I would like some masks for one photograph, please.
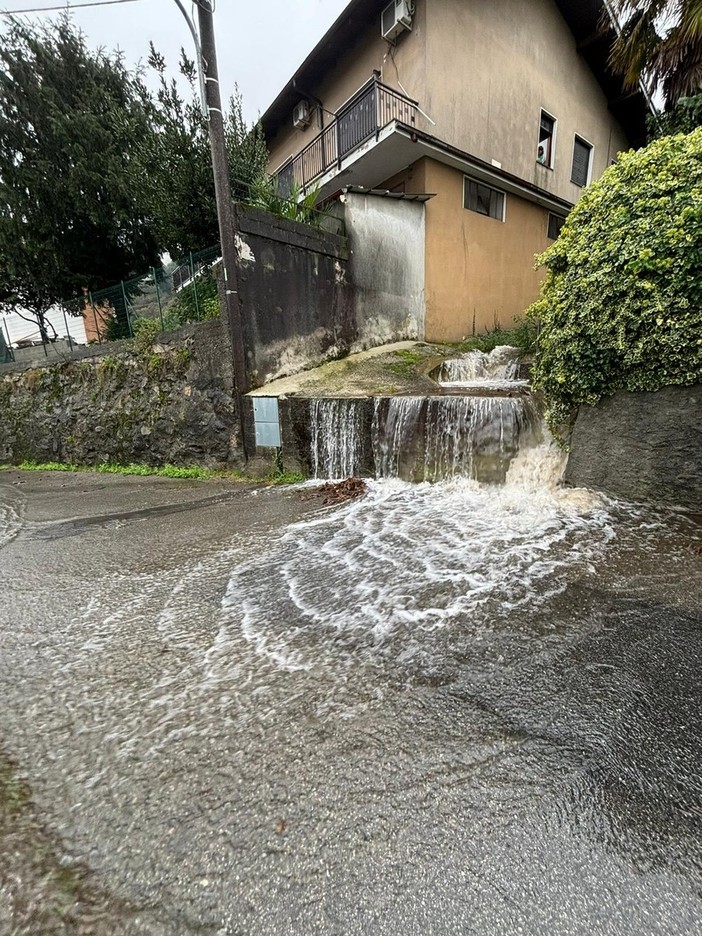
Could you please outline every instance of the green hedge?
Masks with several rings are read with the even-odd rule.
[[[583,193],[582,198],[571,212],[558,240],[537,261],[548,269],[540,300],[528,310],[528,316],[540,322],[533,383],[547,396],[549,421],[552,429],[569,422],[579,404],[591,404],[619,390],[640,391],[702,382],[702,127],[690,134],[659,139],[640,151],[626,153]]]

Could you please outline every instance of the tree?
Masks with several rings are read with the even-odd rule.
[[[166,62],[151,44],[148,63],[159,75],[159,87],[154,97],[143,87],[143,98],[154,132],[140,139],[132,165],[134,185],[153,218],[160,243],[174,256],[203,249],[217,242],[219,235],[207,120],[195,90],[196,73],[194,63],[181,53],[180,71],[189,81],[192,93],[188,100],[182,97],[174,80],[166,80]],[[249,129],[243,118],[241,97],[238,93],[230,99],[225,121],[225,132],[230,164],[232,194],[235,200],[246,201],[251,187],[265,172],[268,156],[260,125]]]
[[[689,133],[698,127],[702,125],[702,93],[689,97],[680,98],[673,109],[665,112],[650,115],[648,119],[649,135],[651,139],[682,133]]]
[[[672,110],[682,97],[692,96],[702,89],[702,3],[698,0],[612,0],[613,9],[621,24],[621,31],[612,48],[611,63],[615,71],[622,75],[625,85],[633,90],[643,78],[652,87],[660,86],[664,94],[666,110]]]
[[[46,315],[48,309],[106,284],[129,278],[159,262],[159,252],[152,219],[144,212],[130,183],[132,154],[136,144],[151,132],[140,84],[126,69],[120,57],[91,51],[66,16],[45,29],[12,19],[0,45],[0,308],[33,316],[44,339],[48,338]]]
[[[689,385],[702,382],[702,127],[690,134],[665,137],[636,152],[626,153],[586,190],[572,210],[557,241],[539,259],[548,270],[540,299],[527,314],[540,323],[533,383],[546,394],[552,428],[568,421],[579,404],[591,404],[620,390],[635,391],[656,390],[668,385]]]

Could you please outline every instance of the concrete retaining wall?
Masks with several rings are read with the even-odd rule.
[[[295,222],[276,218],[264,212],[249,210],[240,214],[239,272],[250,387],[258,387],[278,377],[288,375],[347,354],[354,338],[351,287],[346,275],[348,247],[344,238]]]
[[[682,506],[702,513],[702,385],[687,387],[668,387],[657,392],[618,393],[592,407],[581,407],[575,424],[565,480],[569,485],[590,487],[632,500]]]
[[[424,207],[421,203],[348,193],[343,206],[347,238],[255,210],[240,212],[239,271],[250,386],[255,387],[364,349],[396,341],[421,337],[423,330],[424,288]]]

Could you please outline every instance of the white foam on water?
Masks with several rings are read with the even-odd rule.
[[[23,527],[23,521],[19,507],[16,508],[5,500],[0,503],[0,548],[9,543],[16,537]]]
[[[486,379],[478,379],[474,380],[439,380],[441,386],[447,389],[470,389],[494,391],[512,391],[520,389],[528,389],[530,385],[528,380]]]
[[[331,511],[289,528],[265,556],[236,570],[231,579],[223,603],[224,624],[219,634],[217,656],[226,660],[227,641],[238,631],[257,653],[281,669],[292,670],[313,668],[337,640],[363,646],[365,653],[402,653],[404,637],[415,638],[458,625],[477,629],[490,627],[517,608],[533,608],[565,588],[571,577],[594,572],[594,561],[615,535],[607,508],[593,494],[562,492],[553,484],[562,467],[562,455],[546,445],[514,460],[507,485],[486,486],[463,478],[436,484],[410,484],[395,480],[371,482],[367,496],[339,510]]]
[[[438,381],[442,386],[477,386],[488,387],[495,384],[526,385],[526,382],[518,381],[520,349],[509,346],[498,346],[488,353],[479,351],[470,351],[457,358],[444,361],[439,372]]]

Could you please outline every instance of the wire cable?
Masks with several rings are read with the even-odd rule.
[[[138,2],[138,0],[90,0],[90,2],[71,3],[67,2],[58,6],[28,8],[16,10],[0,10],[0,15],[5,16],[11,16],[30,13],[39,13],[57,11],[69,11],[84,7],[95,7],[120,4],[125,3]]]

